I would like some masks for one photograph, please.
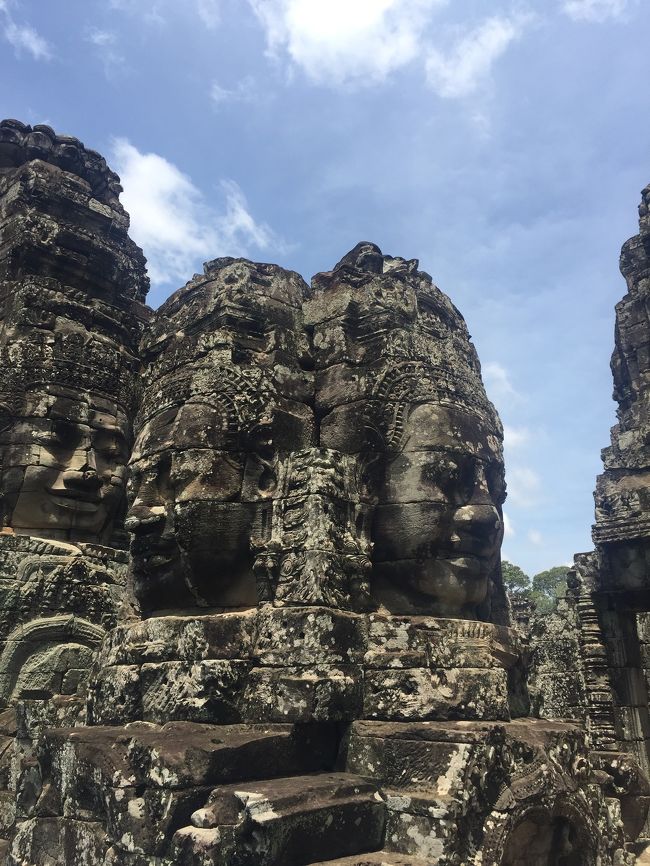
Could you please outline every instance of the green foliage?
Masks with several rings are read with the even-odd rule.
[[[502,572],[504,584],[510,595],[518,599],[530,601],[541,614],[553,612],[560,598],[565,592],[568,566],[556,566],[534,575],[532,579],[518,566],[504,560],[502,564]]]
[[[503,560],[501,565],[504,584],[508,592],[512,595],[516,595],[522,597],[529,597],[531,588],[531,578],[518,566],[513,564],[506,560]]]
[[[568,570],[568,566],[556,566],[535,575],[532,580],[532,599],[539,611],[543,613],[552,612],[557,605],[559,598],[565,593]]]

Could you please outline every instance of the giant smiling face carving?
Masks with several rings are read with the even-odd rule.
[[[253,484],[263,497],[265,483],[263,457],[268,432],[263,423],[244,433],[233,432],[228,413],[216,394],[195,395],[184,404],[164,409],[145,424],[136,441],[131,468],[131,505],[126,526],[133,534],[132,551],[136,593],[146,610],[198,605],[232,607],[252,605],[256,600],[252,571],[250,540],[256,505],[241,495],[245,477],[254,476]]]
[[[482,418],[465,407],[429,403],[416,405],[410,413],[406,425],[404,446],[398,455],[388,460],[374,520],[375,568],[378,581],[376,595],[394,613],[427,613],[442,616],[473,618],[487,598],[489,577],[497,564],[503,533],[502,504],[505,497],[503,462],[498,438],[488,430]]]
[[[5,416],[4,431],[0,432],[3,459],[2,488],[4,523],[20,534],[44,535],[56,539],[108,543],[125,499],[126,470],[129,454],[130,427],[125,412],[104,396],[91,393],[80,394],[51,385],[40,391],[27,392],[20,417]]]

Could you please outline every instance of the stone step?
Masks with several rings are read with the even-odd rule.
[[[177,832],[174,837],[175,852],[179,861],[190,866],[306,866],[324,857],[330,860],[378,850],[382,847],[386,815],[385,802],[376,785],[361,777],[344,773],[321,773],[312,775],[222,786],[212,791],[205,806],[192,814],[192,825]]]
[[[58,793],[58,801],[49,811],[83,821],[100,821],[106,828],[108,837],[135,853],[165,857],[175,830],[188,826],[192,814],[204,804],[216,786],[246,787],[251,779],[277,777],[329,770],[336,758],[337,731],[329,725],[244,725],[218,726],[190,723],[171,723],[164,726],[143,723],[117,728],[98,727],[48,731],[44,737],[51,760],[47,789]]]

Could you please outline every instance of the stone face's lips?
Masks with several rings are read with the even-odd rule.
[[[443,552],[437,558],[443,565],[448,567],[451,573],[461,576],[478,579],[483,577],[487,574],[491,561],[492,557],[476,555],[458,554],[446,554]]]
[[[168,565],[178,557],[171,555],[166,556],[161,554],[155,554],[144,558],[144,562],[148,570],[149,569],[158,569]]]
[[[155,540],[136,539],[131,546],[131,553],[137,570],[147,573],[154,573],[169,569],[179,560],[180,554],[174,540],[154,541]]]
[[[468,567],[473,566],[483,561],[488,557],[481,557],[483,556],[464,554],[453,553],[449,554],[442,554],[439,558],[444,559],[449,562],[449,563],[458,567]]]
[[[71,509],[87,513],[93,513],[97,511],[102,503],[100,497],[86,498],[76,493],[59,491],[48,491],[50,498],[55,505],[60,508]]]

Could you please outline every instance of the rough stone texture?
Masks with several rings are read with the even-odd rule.
[[[498,566],[503,527],[501,506],[505,497],[501,423],[486,396],[480,376],[480,366],[462,316],[426,273],[418,271],[418,261],[386,256],[374,244],[360,243],[330,271],[315,276],[304,312],[311,331],[316,380],[316,405],[320,418],[320,444],[357,457],[365,498],[375,508],[369,533],[373,546],[372,601],[392,614],[423,614],[501,621],[504,599]]]
[[[647,798],[643,783],[639,789],[639,767],[649,773],[650,718],[648,712],[648,613],[650,606],[648,555],[650,548],[650,501],[648,496],[650,473],[650,423],[649,408],[650,358],[648,354],[648,296],[650,292],[650,186],[643,191],[638,234],[623,245],[619,266],[629,289],[616,308],[615,346],[611,363],[618,420],[611,432],[611,445],[602,452],[604,471],[597,479],[595,498],[594,552],[576,555],[566,598],[555,615],[534,624],[531,681],[541,715],[551,718],[585,718],[601,767],[625,766],[615,786],[624,813]],[[639,815],[626,818],[629,839],[639,836]],[[640,838],[650,839],[650,827],[643,828]]]
[[[46,126],[29,127],[14,121],[0,122],[0,516],[0,707],[18,703],[19,721],[16,738],[8,741],[1,757],[2,836],[15,816],[16,789],[29,774],[35,741],[45,724],[71,724],[83,715],[86,682],[95,652],[107,631],[116,625],[125,594],[127,558],[116,546],[124,545],[125,485],[139,385],[139,339],[149,314],[143,303],[148,286],[142,253],[128,237],[129,218],[119,202],[119,180],[101,157],[71,137],[59,136]],[[58,705],[55,695],[70,696]]]
[[[380,614],[356,614],[317,607],[279,608],[266,604],[255,610],[210,615],[153,617],[134,625],[118,626],[105,641],[99,653],[91,687],[90,718],[94,723],[110,724],[141,719],[160,723],[173,719],[193,721],[351,721],[359,717],[408,720],[432,718],[509,719],[508,673],[517,659],[519,643],[513,629],[486,623],[419,617],[391,617]]]
[[[548,719],[571,719],[587,722],[587,689],[585,677],[583,648],[580,641],[580,624],[574,598],[569,589],[566,597],[560,599],[554,612],[541,614],[534,613],[527,626],[530,636],[531,647],[529,663],[529,688],[534,715]],[[560,670],[563,676],[557,676]]]
[[[107,631],[116,625],[126,586],[127,557],[124,552],[85,543],[73,544],[14,535],[0,535],[0,706],[22,697],[48,697],[55,694],[85,694],[85,685],[93,654],[99,647]]]
[[[639,234],[627,241],[622,248],[620,264],[629,291],[616,307],[615,347],[611,363],[614,382],[614,397],[618,404],[618,424],[612,429],[611,446],[603,450],[604,473],[596,480],[596,522],[592,532],[599,562],[595,595],[615,700],[615,722],[618,739],[624,748],[631,749],[645,768],[649,768],[648,749],[650,735],[645,650],[645,615],[650,609],[650,582],[648,564],[650,545],[650,501],[648,497],[650,470],[649,434],[650,376],[647,347],[649,327],[647,304],[650,287],[650,187],[643,190],[639,214]]]
[[[611,808],[590,771],[588,746],[584,732],[569,724],[525,720],[500,726],[474,723],[417,723],[408,725],[362,722],[353,723],[344,755],[347,769],[381,781],[388,811],[385,846],[388,850],[423,857],[437,864],[522,863],[544,866],[553,862],[548,856],[580,851],[581,863],[609,862],[623,839],[612,823]],[[564,823],[567,833],[566,848],[559,847],[554,836],[557,823]],[[535,835],[527,825],[533,819],[537,828]],[[538,851],[530,847],[534,834]]]
[[[269,568],[255,567],[254,540],[268,538],[272,517],[272,501],[279,482],[278,465],[289,453],[311,445],[314,440],[313,411],[306,401],[311,393],[310,374],[300,368],[300,358],[308,351],[301,325],[300,306],[304,283],[298,275],[273,265],[258,265],[239,259],[219,259],[205,265],[205,274],[194,278],[159,309],[142,347],[146,363],[144,403],[139,418],[131,471],[132,503],[127,526],[133,534],[132,550],[136,596],[145,612],[192,607],[234,608],[252,606],[258,601],[257,580],[263,584],[262,595],[271,593]]]
[[[5,297],[0,326],[0,477],[5,531],[0,536],[0,692],[7,707],[0,719],[0,855],[9,866],[303,866],[325,862],[346,866],[560,866],[625,866],[646,814],[649,786],[633,760],[599,740],[592,754],[582,725],[514,718],[528,711],[522,638],[512,624],[501,578],[504,484],[501,423],[485,394],[478,361],[462,316],[415,261],[388,256],[365,241],[311,283],[278,266],[230,258],[212,260],[154,314],[146,313],[143,256],[129,240],[117,177],[77,141],[12,121],[0,124],[0,277]],[[593,697],[600,670],[595,664],[583,689]],[[538,651],[538,669],[550,669],[552,652]],[[578,672],[576,642],[564,654]],[[130,455],[128,514],[124,489]]]
[[[3,525],[18,533],[72,541],[109,542],[124,515],[126,471],[131,442],[131,428],[137,393],[138,341],[147,316],[143,302],[148,286],[142,253],[128,237],[128,216],[117,200],[118,180],[99,155],[87,150],[75,139],[55,136],[47,127],[32,128],[6,120],[0,127],[0,417],[0,490]]]

